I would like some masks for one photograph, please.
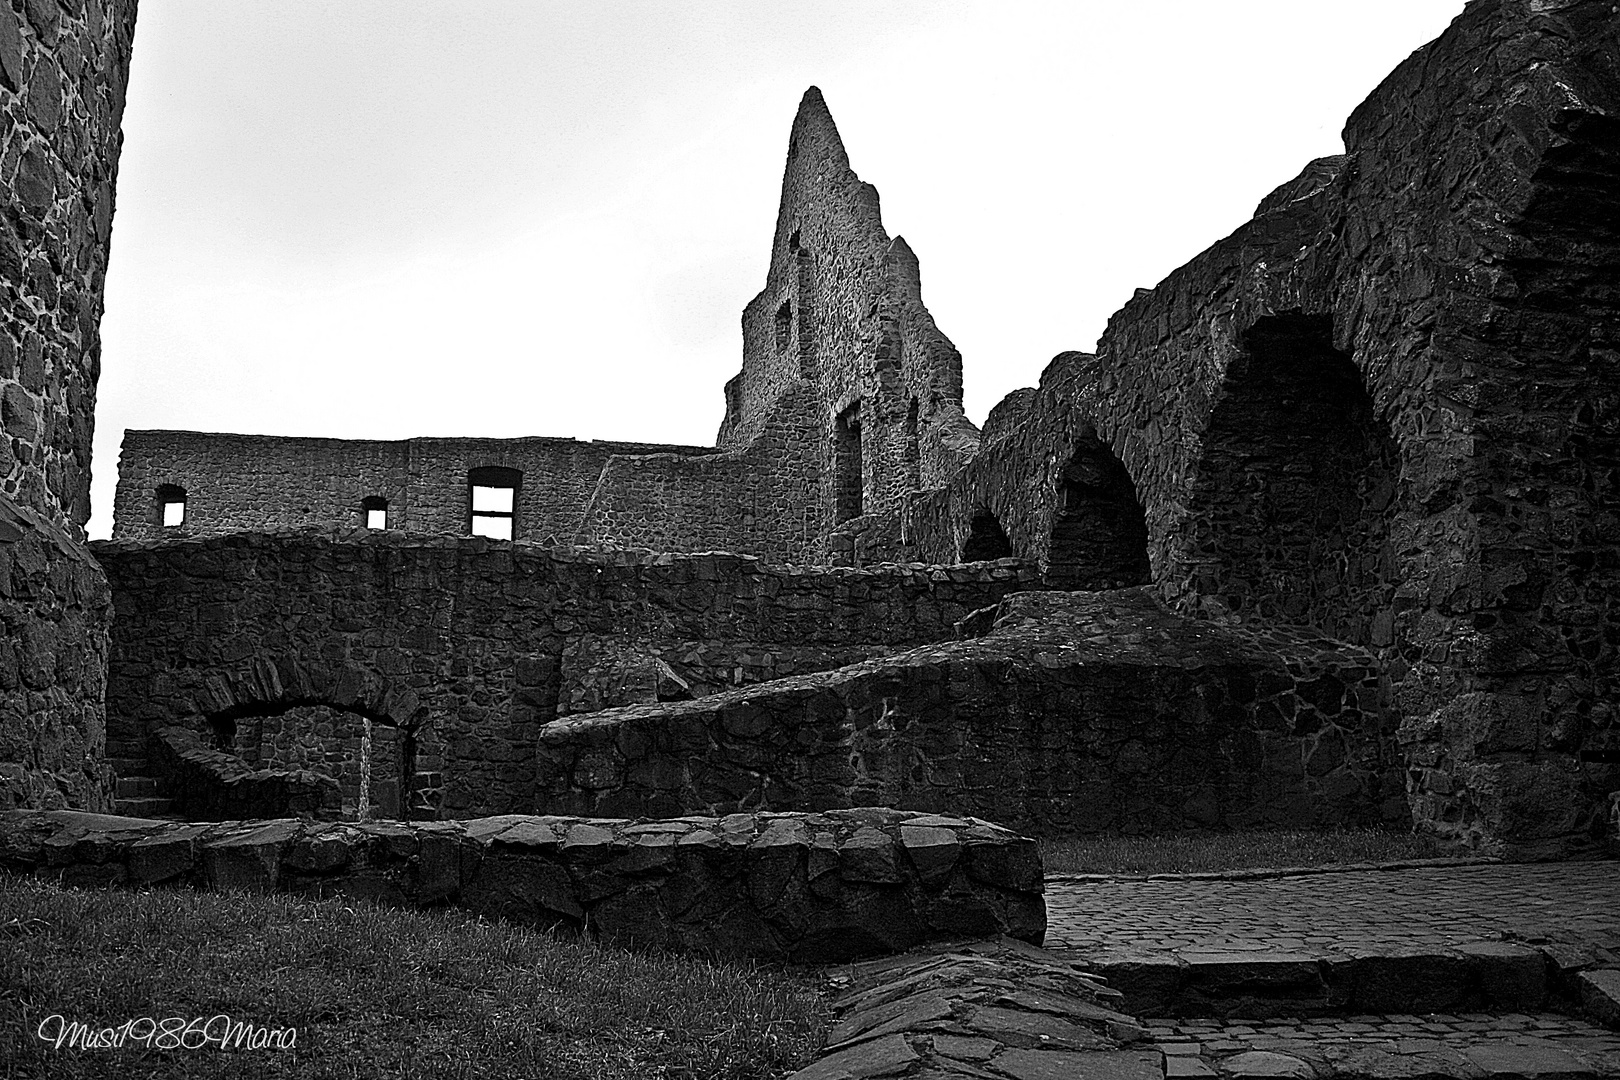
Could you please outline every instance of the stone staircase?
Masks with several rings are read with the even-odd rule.
[[[108,738],[107,759],[115,773],[114,802],[114,813],[124,816],[164,820],[182,820],[174,811],[174,800],[161,794],[158,779],[151,775],[151,765],[140,740]]]

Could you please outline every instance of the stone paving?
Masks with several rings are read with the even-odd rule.
[[[1531,1011],[1579,1001],[1589,1014],[1604,1018],[1620,1006],[1610,987],[1620,968],[1620,862],[1543,864],[1457,863],[1441,864],[1148,877],[1065,876],[1048,882],[1048,949],[1089,966],[1123,993],[1126,1010],[1142,1015],[1274,1017],[1352,1012]]]
[[[1095,955],[1128,950],[1182,954],[1214,948],[1341,952],[1354,948],[1445,948],[1478,941],[1556,942],[1620,953],[1620,862],[1599,861],[1540,864],[1491,864],[1359,870],[1267,876],[1233,874],[1146,878],[1051,876],[1047,882],[1047,948]]]
[[[1329,1018],[1290,1018],[1249,1022],[1152,1018],[1145,1020],[1153,1047],[1163,1052],[1166,1077],[1253,1076],[1329,1077],[1339,1075],[1379,1077],[1620,1076],[1620,1033],[1557,1014],[1359,1015]]]

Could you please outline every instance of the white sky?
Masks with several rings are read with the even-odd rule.
[[[763,285],[790,122],[805,87],[821,86],[858,174],[879,188],[888,232],[905,236],[920,257],[925,302],[964,356],[967,415],[976,422],[1062,349],[1090,349],[1114,310],[1249,218],[1257,201],[1314,157],[1339,152],[1342,121],[1391,68],[1460,13],[1462,0],[769,0],[143,0],[137,27],[104,320],[91,536],[108,535],[118,447],[125,427],[373,438],[546,435],[711,444],[723,413],[722,384],[741,367],[740,309]]]

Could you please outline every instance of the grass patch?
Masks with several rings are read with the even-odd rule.
[[[299,1077],[445,1077],[568,1080],[750,1080],[783,1076],[813,1059],[831,1016],[807,978],[787,970],[617,950],[487,921],[460,911],[410,911],[274,895],[76,890],[0,874],[0,1077]],[[119,1049],[58,1049],[36,1037],[37,1026],[53,1013],[102,1029],[140,1018],[207,1018],[220,1014],[266,1028],[297,1028],[293,1049],[155,1049],[127,1043]]]
[[[1262,831],[1219,833],[1185,833],[1156,836],[1044,839],[1040,842],[1046,873],[1144,874],[1213,872],[1237,870],[1328,866],[1358,863],[1378,863],[1459,855],[1456,849],[1429,835],[1368,829],[1325,831]]]

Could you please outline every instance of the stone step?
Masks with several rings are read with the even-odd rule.
[[[180,820],[179,816],[173,812],[174,802],[173,798],[145,797],[123,798],[115,799],[115,812],[122,816],[142,818]]]
[[[121,800],[157,797],[157,780],[149,776],[127,775],[120,774],[116,782],[115,797]]]
[[[106,760],[118,777],[145,775],[149,770],[150,764],[145,757],[128,757],[109,755]]]
[[[1163,1053],[1166,1078],[1219,1077],[1234,1079],[1254,1077],[1306,1077],[1322,1080],[1344,1077],[1502,1078],[1557,1077],[1561,1080],[1620,1077],[1620,1035],[1587,1022],[1555,1013],[1420,1013],[1276,1018],[1262,1021],[1174,1018],[1144,1018],[1152,1046]]]
[[[1341,1015],[1345,1013],[1416,1013],[1457,1010],[1519,1012],[1546,1008],[1557,995],[1557,971],[1543,951],[1532,946],[1497,941],[1461,944],[1448,948],[1363,947],[1349,950],[1322,950],[1182,948],[1169,953],[1116,950],[1059,952],[1084,963],[1124,995],[1124,1009],[1136,1015],[1218,1016],[1263,1019],[1282,1016]]]

